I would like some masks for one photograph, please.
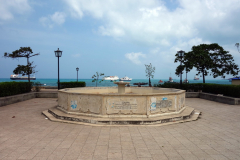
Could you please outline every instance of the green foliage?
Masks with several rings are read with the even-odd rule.
[[[86,83],[84,82],[60,82],[60,89],[67,88],[72,88],[81,87],[85,87],[86,85]]]
[[[32,83],[26,82],[1,82],[0,85],[0,97],[2,97],[14,95],[30,92],[31,91]]]
[[[18,65],[18,66],[13,72],[16,74],[28,75],[28,80],[30,83],[30,74],[36,73],[35,72],[34,68],[37,66],[32,66],[33,62],[29,62],[29,58],[35,56],[39,55],[39,53],[34,54],[32,51],[33,50],[29,47],[20,47],[20,49],[18,50],[16,50],[11,53],[9,53],[5,52],[4,55],[5,58],[14,58],[12,59],[18,58],[16,59],[23,57],[27,58],[27,65]]]
[[[182,89],[187,91],[191,91],[198,92],[200,89],[203,92],[207,93],[218,94],[223,94],[224,96],[228,96],[233,97],[240,98],[240,85],[232,85],[216,84],[212,84],[196,83],[193,83],[189,84],[182,84]],[[175,88],[180,89],[180,84],[178,83],[163,83],[165,84],[160,84],[155,86],[155,87],[170,88]]]
[[[20,49],[18,50],[13,51],[12,53],[8,53],[6,52],[4,53],[4,57],[17,58],[24,57],[29,58],[34,56],[39,55],[39,53],[35,54],[33,54],[32,49],[29,47],[20,47]]]
[[[185,54],[183,62],[183,67],[177,67],[176,72],[177,75],[182,72],[184,68],[186,68],[188,73],[193,67],[195,67],[197,71],[197,75],[202,74],[203,78],[203,83],[205,83],[205,76],[209,75],[209,74],[213,76],[215,78],[219,76],[220,76],[225,79],[225,74],[229,74],[234,76],[237,75],[239,70],[238,65],[235,64],[233,58],[231,54],[227,54],[230,52],[224,50],[223,48],[216,43],[212,43],[214,44],[201,44],[197,46],[193,46],[191,51]],[[177,54],[176,55],[175,62],[178,62],[180,58],[179,58]]]
[[[193,55],[188,54],[187,55],[184,51],[184,55],[181,59],[181,56],[180,58],[177,52],[175,56],[176,57],[174,63],[180,62],[180,64],[183,63],[181,64],[183,65],[179,65],[176,69],[175,74],[179,76],[181,73],[182,75],[185,68],[186,72],[186,73],[190,72],[190,71],[193,67],[193,63],[190,62],[192,61],[190,61],[192,57],[189,57]]]
[[[28,75],[36,73],[37,72],[33,69],[37,66],[33,66],[32,67],[33,63],[34,62],[30,63],[27,65],[18,65],[18,67],[14,69],[13,73],[16,74],[22,74],[24,77],[24,75]]]
[[[148,65],[145,64],[146,70],[145,69],[146,77],[149,78],[149,87],[151,87],[151,82],[150,78],[153,78],[154,76],[155,71],[155,67],[154,66],[153,68],[151,63]]]
[[[99,82],[100,84],[103,80],[98,81],[100,80],[99,79],[99,77],[104,75],[104,73],[100,73],[96,72],[96,76],[95,74],[91,77],[93,78],[92,82],[96,82],[96,88],[97,86],[97,82],[99,81]]]
[[[151,63],[148,65],[145,64],[146,70],[145,69],[146,75],[146,77],[149,78],[153,78],[154,76],[155,71],[155,67],[154,66],[153,68]]]

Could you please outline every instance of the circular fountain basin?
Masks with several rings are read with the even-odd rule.
[[[122,117],[135,117],[144,118],[155,117],[165,115],[180,114],[185,108],[185,91],[183,90],[167,88],[137,87],[125,87],[125,93],[118,93],[118,87],[85,87],[83,88],[70,88],[59,90],[58,95],[58,109],[66,113],[86,116],[107,118]]]

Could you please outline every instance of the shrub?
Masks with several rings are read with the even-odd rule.
[[[30,82],[1,82],[0,85],[0,97],[10,96],[13,95],[25,93],[30,92],[32,87],[32,83]]]
[[[41,90],[41,83],[39,82],[34,82],[33,85],[33,91],[38,92]]]
[[[86,83],[84,82],[60,82],[60,89],[67,88],[83,87],[87,86],[86,85]]]
[[[234,85],[216,84],[211,84],[196,83],[192,84],[182,84],[182,89],[187,91],[192,91],[196,92],[200,90],[203,92],[207,93],[218,94],[223,94],[225,96],[235,97],[240,98],[240,85]],[[180,89],[180,84],[178,83],[166,83],[162,84],[156,85],[156,87],[169,88],[175,88]]]

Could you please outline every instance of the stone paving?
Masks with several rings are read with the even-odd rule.
[[[37,98],[1,107],[0,108],[0,160],[28,159],[41,160],[49,159],[58,160],[77,159],[82,160],[95,159],[99,160],[103,159],[114,160],[133,160],[137,159],[142,160],[163,160],[174,159],[179,160],[184,159],[195,160],[202,159],[207,160],[214,159],[218,160],[225,159],[240,159],[240,105],[228,105],[219,103],[196,98],[186,98],[186,104],[203,112],[201,118],[196,121],[164,126],[132,126],[126,127],[90,126],[53,122],[45,119],[41,112],[57,104],[56,99],[46,98]]]

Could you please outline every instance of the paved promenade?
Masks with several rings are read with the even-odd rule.
[[[0,160],[30,159],[39,160],[53,159],[54,160],[77,159],[81,160],[94,159],[123,160],[121,159],[132,160],[136,159],[143,160],[163,160],[174,159],[178,160],[185,159],[192,160],[197,159],[207,160],[214,159],[218,160],[225,159],[240,159],[240,105],[228,105],[219,103],[196,98],[186,98],[186,104],[203,112],[201,118],[196,121],[165,126],[113,127],[101,127],[80,125],[52,122],[45,119],[41,112],[57,104],[56,99],[46,98],[37,98],[1,107],[0,108]]]

